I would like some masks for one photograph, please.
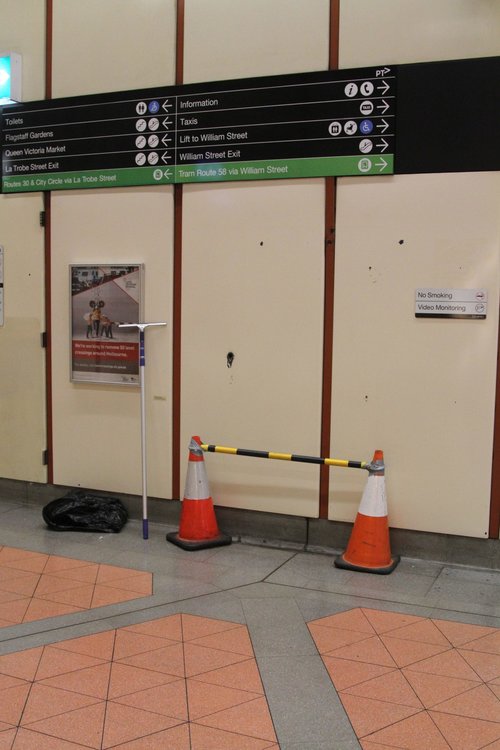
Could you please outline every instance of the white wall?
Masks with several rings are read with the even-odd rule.
[[[489,509],[499,290],[499,173],[339,178],[338,183],[332,402],[332,455],[367,460],[376,447],[385,450],[391,524],[400,527],[484,537]],[[199,434],[207,441],[265,450],[314,454],[319,452],[321,396],[324,263],[324,180],[308,179],[184,186],[183,219],[181,448],[183,480],[189,436]],[[58,192],[52,194],[52,260],[54,481],[103,489],[140,493],[139,389],[70,383],[68,264],[104,261],[145,262],[146,318],[172,321],[173,191],[167,187]],[[170,85],[175,79],[175,0],[54,0],[53,91],[54,97]],[[185,0],[184,79],[185,83],[326,69],[328,60],[329,0]],[[0,372],[0,387],[11,401],[1,401],[3,442],[14,432],[16,438],[0,458],[0,475],[43,481],[44,471],[35,460],[44,441],[43,354],[37,344],[43,325],[42,232],[37,226],[41,195],[0,196],[0,244],[6,245],[6,323],[0,334],[10,364]],[[500,5],[486,0],[342,0],[340,10],[340,65],[347,68],[500,54]],[[206,458],[214,502],[228,506],[311,516],[318,515],[318,468],[304,465],[211,455]],[[151,495],[171,497],[171,411],[172,326],[149,333],[147,382]],[[0,47],[18,47],[25,55],[25,91],[29,98],[43,97],[44,4],[36,0],[0,0]],[[487,321],[415,320],[414,291],[419,286],[487,287],[490,308]],[[366,474],[332,468],[329,516],[333,519],[354,519]],[[20,443],[28,422],[35,439]],[[236,354],[232,369],[225,365],[228,350]]]
[[[0,243],[4,248],[4,326],[0,328],[0,440],[2,447],[0,454],[0,477],[41,482],[46,481],[46,469],[42,462],[42,452],[47,448],[45,420],[45,353],[41,346],[40,334],[45,330],[44,313],[44,232],[39,223],[39,215],[43,207],[43,195],[35,193],[21,196],[0,195]],[[43,99],[45,83],[45,27],[44,4],[36,0],[0,0],[0,51],[21,53],[23,62],[23,100]]]
[[[146,333],[146,418],[148,429],[148,493],[160,497],[171,497],[171,419],[173,189],[168,187],[55,192],[52,197],[52,226],[53,394],[54,482],[121,492],[141,494],[140,394],[139,387],[86,385],[70,383],[69,363],[70,359],[68,267],[70,263],[145,263],[145,318],[149,321],[165,321],[170,325]],[[144,3],[133,0],[87,0],[55,0],[53,50],[54,62],[53,97],[149,87],[172,84],[175,76],[175,0],[154,0]]]

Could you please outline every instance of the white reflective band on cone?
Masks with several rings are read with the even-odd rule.
[[[184,497],[186,499],[192,499],[196,500],[201,499],[208,499],[210,495],[206,470],[204,461],[198,462],[194,461],[190,461],[188,467]]]
[[[380,517],[387,516],[387,501],[385,483],[385,476],[369,475],[367,480],[360,504],[358,512],[364,515],[374,517]]]

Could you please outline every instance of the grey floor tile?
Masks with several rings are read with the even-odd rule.
[[[243,609],[256,656],[309,655],[317,653],[316,647],[310,636],[299,608],[293,599],[242,599]]]
[[[306,749],[319,746],[349,750],[360,748],[357,739],[319,655],[307,657],[266,657],[258,656],[257,660],[274,723],[280,747],[294,747]]]

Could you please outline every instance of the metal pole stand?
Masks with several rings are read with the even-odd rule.
[[[145,329],[151,326],[166,326],[167,322],[153,322],[149,323],[125,323],[117,325],[120,328],[135,328],[139,329],[139,362],[140,384],[141,424],[141,448],[142,470],[142,500],[143,516],[142,514],[143,539],[148,539],[148,522],[147,499],[147,455],[146,446],[147,442],[146,427],[145,392],[145,381],[144,377],[145,361]]]

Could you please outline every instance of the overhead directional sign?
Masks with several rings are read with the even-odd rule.
[[[392,174],[394,157],[396,94],[396,69],[387,66],[248,79],[41,101],[3,107],[1,115],[2,147],[2,192],[14,192],[198,182],[332,176]]]

